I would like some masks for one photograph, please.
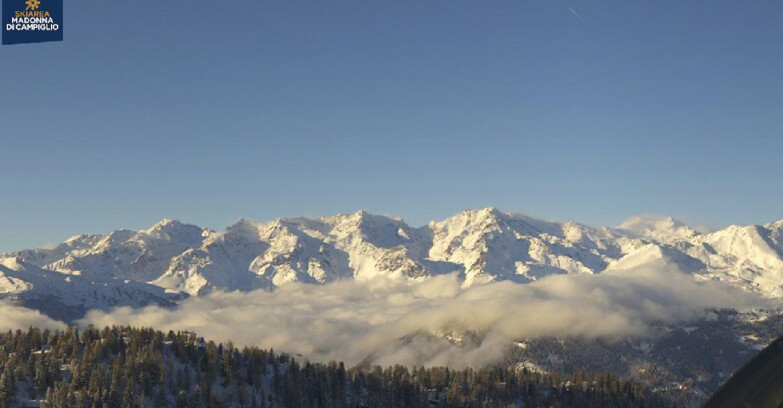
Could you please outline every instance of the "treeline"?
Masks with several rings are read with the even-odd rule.
[[[224,345],[205,340],[189,332],[162,332],[147,328],[109,327],[100,330],[89,326],[83,331],[73,328],[60,332],[33,328],[0,334],[0,408],[39,405],[44,408],[154,408],[175,407],[201,408],[236,407],[258,408],[461,407],[514,407],[539,408],[557,407],[590,408],[595,407],[652,408],[668,406],[652,393],[633,382],[621,380],[611,373],[576,373],[568,377],[533,372],[523,369],[452,370],[447,368],[376,367],[368,371],[346,369],[342,363],[312,363],[288,354],[254,348],[236,348],[230,343]]]

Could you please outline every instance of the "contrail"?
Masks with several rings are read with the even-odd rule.
[[[573,8],[569,6],[569,9],[572,14],[581,22],[583,22],[583,20],[580,16]]]

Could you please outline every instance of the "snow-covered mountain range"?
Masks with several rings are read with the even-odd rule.
[[[26,250],[0,255],[0,297],[12,297],[34,303],[43,299],[56,299],[59,304],[103,308],[120,305],[166,304],[182,294],[198,296],[217,289],[246,291],[261,288],[272,288],[294,282],[322,284],[341,279],[371,280],[381,276],[402,280],[420,280],[432,275],[457,272],[466,286],[503,279],[525,284],[551,274],[599,274],[660,261],[675,265],[698,279],[712,279],[728,282],[769,297],[783,297],[783,221],[751,226],[730,226],[711,233],[701,233],[671,218],[633,217],[616,228],[592,227],[572,222],[550,222],[488,208],[466,211],[415,229],[400,219],[362,212],[311,219],[280,219],[265,223],[244,219],[219,232],[166,219],[143,231],[116,230],[109,234],[76,235],[54,248]]]

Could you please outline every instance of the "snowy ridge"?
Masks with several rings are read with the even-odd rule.
[[[87,282],[127,282],[149,293],[148,288],[199,295],[218,289],[247,291],[259,288],[269,289],[292,282],[323,284],[342,279],[371,279],[418,280],[442,273],[458,273],[465,286],[500,280],[527,283],[552,274],[596,274],[664,260],[699,279],[721,280],[773,297],[783,297],[783,221],[757,226],[732,226],[710,233],[700,233],[675,219],[644,216],[633,217],[616,228],[591,227],[573,222],[544,221],[517,214],[507,213],[491,208],[464,211],[442,221],[433,221],[421,228],[410,227],[402,219],[370,214],[364,211],[314,219],[280,219],[265,223],[244,219],[219,232],[166,219],[145,230],[138,231],[120,230],[102,235],[78,235],[52,249],[26,250],[0,256],[6,262],[16,262],[35,272],[16,271],[6,266],[0,279],[0,293],[33,293],[37,291],[35,275],[59,282],[69,275]]]

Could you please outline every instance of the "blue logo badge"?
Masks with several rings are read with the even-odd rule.
[[[10,44],[33,43],[63,40],[63,0],[2,0],[2,44],[6,45]]]

